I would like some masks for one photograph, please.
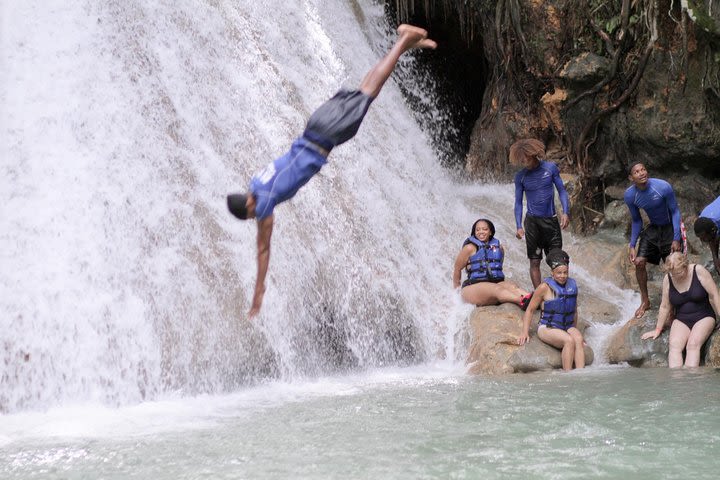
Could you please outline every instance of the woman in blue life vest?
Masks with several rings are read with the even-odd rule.
[[[530,337],[529,330],[534,311],[540,306],[541,312],[537,334],[542,341],[561,350],[562,366],[564,370],[571,370],[574,362],[576,368],[584,368],[585,364],[584,340],[582,334],[577,327],[577,301],[578,289],[575,280],[569,277],[569,256],[562,249],[552,249],[545,258],[551,269],[551,277],[547,277],[535,291],[523,318],[523,328],[522,333],[518,340],[518,344],[522,345],[528,342]]]
[[[522,309],[526,307],[532,295],[512,282],[506,280],[502,268],[504,256],[504,248],[495,237],[495,228],[492,222],[486,219],[479,219],[473,225],[470,235],[465,241],[462,248],[455,261],[453,276],[453,285],[457,290],[461,285],[462,269],[467,271],[467,278],[462,284],[461,296],[464,302],[474,304],[478,306],[493,305],[504,303],[513,303],[519,305]]]

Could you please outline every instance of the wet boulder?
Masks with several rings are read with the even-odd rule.
[[[707,366],[716,368],[720,367],[720,330],[715,330],[711,335],[703,347],[701,354],[701,361]]]
[[[505,304],[498,306],[477,307],[470,316],[470,344],[468,360],[470,374],[497,375],[520,372],[529,372],[562,368],[560,351],[542,342],[537,336],[537,320],[540,315],[536,314],[531,325],[531,339],[524,347],[516,344],[522,329],[522,312],[517,306]],[[591,347],[585,347],[586,365],[592,364],[593,354]]]
[[[644,318],[632,318],[614,334],[609,343],[606,353],[609,364],[615,364],[625,362],[633,366],[640,367],[667,366],[668,346],[668,331],[666,330],[655,340],[641,340],[641,334],[654,329],[656,324],[656,317],[646,314]]]
[[[645,315],[645,318],[639,319],[632,318],[619,330],[615,333],[610,341],[607,351],[608,362],[613,364],[625,362],[632,366],[639,367],[664,367],[668,366],[669,334],[669,328],[666,328],[656,340],[641,340],[642,333],[655,329],[657,317]],[[701,351],[701,365],[713,367],[720,367],[720,331],[715,330],[704,345]]]

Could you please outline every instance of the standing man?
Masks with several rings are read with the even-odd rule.
[[[510,160],[513,165],[525,165],[515,176],[515,203],[514,210],[518,239],[526,238],[527,254],[530,264],[530,275],[533,287],[537,288],[541,281],[540,265],[544,251],[546,255],[552,249],[562,249],[561,229],[565,229],[569,223],[569,198],[556,164],[544,160],[545,150],[543,143],[535,139],[524,139],[516,142],[510,147]],[[554,200],[554,188],[557,189],[563,211],[558,222]],[[522,218],[523,208],[523,194],[527,197],[527,213],[523,222]]]
[[[303,135],[296,139],[286,154],[275,160],[252,178],[248,192],[228,195],[227,200],[228,210],[240,220],[257,218],[257,275],[252,305],[248,315],[251,319],[260,311],[265,291],[265,279],[269,264],[271,239],[274,218],[273,211],[277,205],[292,198],[327,162],[327,157],[331,149],[349,140],[356,134],[371,103],[377,96],[394,69],[401,55],[412,48],[436,49],[437,43],[427,38],[427,32],[423,29],[404,24],[398,27],[399,36],[392,48],[366,75],[357,90],[342,89],[333,97],[318,108],[309,119]]]
[[[716,273],[720,276],[720,260],[718,256],[718,252],[720,241],[720,197],[719,197],[704,208],[700,214],[700,217],[695,221],[694,228],[695,234],[703,243],[708,244],[711,252],[712,258]]]
[[[629,179],[633,184],[625,191],[624,198],[632,218],[631,236],[629,246],[629,261],[634,264],[641,295],[641,303],[635,313],[635,318],[641,318],[650,307],[647,283],[646,263],[657,265],[672,252],[682,251],[681,214],[671,185],[663,180],[649,177],[643,162],[637,161],[629,165]],[[643,223],[639,209],[646,211],[650,224],[642,230]],[[635,246],[639,238],[639,243],[636,251]]]

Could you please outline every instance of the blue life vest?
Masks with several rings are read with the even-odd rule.
[[[552,277],[544,278],[544,282],[548,284],[555,294],[555,299],[543,302],[543,309],[539,323],[546,326],[566,330],[573,326],[574,319],[577,303],[578,288],[574,279],[568,278],[564,286],[558,284]]]
[[[502,270],[503,260],[503,253],[501,249],[499,240],[494,238],[488,242],[483,242],[474,237],[468,237],[464,244],[473,243],[478,249],[476,253],[469,257],[466,269],[468,276],[465,285],[485,281],[491,281],[498,282],[504,280],[504,274]]]

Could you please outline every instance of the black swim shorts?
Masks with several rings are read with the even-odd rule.
[[[649,224],[640,234],[636,252],[636,256],[646,258],[647,262],[652,264],[657,265],[671,253],[671,249],[674,236],[674,229],[672,224],[662,225]]]
[[[311,116],[306,126],[304,136],[310,140],[319,144],[328,150],[349,140],[356,134],[373,99],[359,90],[349,90],[341,89],[334,96],[319,107]]]
[[[543,250],[546,255],[552,248],[562,248],[562,238],[560,224],[557,216],[549,217],[535,217],[530,215],[526,215],[523,225],[525,233],[528,259],[543,259]]]

